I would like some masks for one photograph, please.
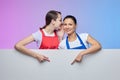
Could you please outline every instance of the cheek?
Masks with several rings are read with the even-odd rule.
[[[76,27],[74,26],[71,27],[73,28],[71,29],[76,30]]]
[[[73,26],[69,26],[69,29],[74,30],[74,27]]]
[[[60,21],[57,22],[59,26],[61,23]]]
[[[65,26],[63,26],[64,31],[67,27]]]

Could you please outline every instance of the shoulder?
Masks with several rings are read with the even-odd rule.
[[[66,43],[66,38],[65,38],[60,42],[61,44]]]
[[[42,34],[40,30],[37,31],[33,33],[32,34],[33,37],[36,41],[41,39],[42,38]]]
[[[62,40],[59,45],[59,49],[66,49],[66,38]]]
[[[83,41],[87,41],[87,39],[89,34],[87,33],[80,33],[78,34]]]
[[[89,34],[87,33],[78,33],[79,36],[84,37],[88,37]]]
[[[89,34],[87,33],[78,33],[78,35],[82,38],[88,37]]]

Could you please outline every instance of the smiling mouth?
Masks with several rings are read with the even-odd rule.
[[[65,30],[66,32],[70,32],[72,30]]]

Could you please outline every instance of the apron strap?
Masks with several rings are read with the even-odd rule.
[[[82,46],[73,48],[70,48],[69,41],[68,42],[68,37],[67,35],[66,42],[67,49],[86,49],[86,48],[83,42],[78,34],[76,33],[78,39],[80,43],[81,45],[82,43]]]

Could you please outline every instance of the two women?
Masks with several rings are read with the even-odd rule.
[[[87,54],[95,52],[100,50],[101,48],[100,44],[93,38],[87,33],[77,34],[76,32],[77,22],[75,17],[70,15],[66,16],[63,20],[63,24],[61,27],[62,21],[61,13],[57,11],[51,10],[53,11],[49,11],[46,15],[46,19],[45,17],[46,22],[45,26],[42,28],[41,28],[36,32],[22,40],[18,42],[15,46],[16,49],[21,52],[29,55],[37,59],[41,62],[42,61],[50,61],[49,58],[41,54],[39,54],[25,47],[25,45],[26,45],[34,41],[36,41],[38,43],[39,47],[39,49],[59,49],[57,48],[62,49],[85,49],[85,50],[79,53],[79,54],[72,63],[72,64],[77,61],[77,62],[81,61],[83,56]],[[65,30],[65,32],[69,35],[63,40],[62,40],[64,33]],[[92,44],[91,45],[88,49],[88,44]],[[63,32],[63,28],[64,30]],[[61,44],[60,42],[61,40]]]

